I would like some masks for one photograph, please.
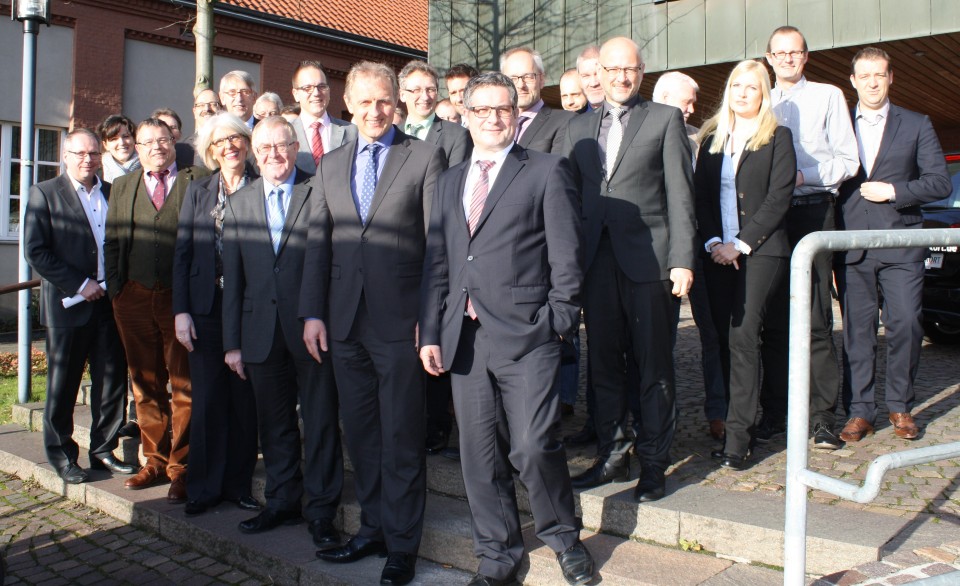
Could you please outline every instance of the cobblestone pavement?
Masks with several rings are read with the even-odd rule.
[[[130,526],[107,515],[46,491],[31,483],[0,472],[0,551],[3,559],[0,563],[0,583],[7,585],[41,584],[45,586],[98,584],[133,584],[144,586],[173,584],[194,585],[219,584],[258,585],[270,582],[237,570],[214,559],[161,539],[150,533]]]

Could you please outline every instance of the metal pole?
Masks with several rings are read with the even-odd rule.
[[[24,30],[22,92],[20,201],[19,212],[20,219],[19,230],[19,282],[31,281],[31,270],[23,255],[24,245],[24,222],[29,192],[34,180],[35,137],[35,95],[37,39],[39,31],[39,23],[33,19],[27,19],[23,21]],[[18,403],[25,403],[31,401],[31,290],[26,289],[19,291],[18,300]]]

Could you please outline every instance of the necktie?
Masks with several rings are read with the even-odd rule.
[[[612,118],[606,141],[605,164],[606,176],[609,181],[609,179],[614,167],[623,136],[623,128],[621,118],[627,111],[621,107],[616,107],[610,110],[610,114]]]
[[[495,165],[494,161],[477,161],[476,163],[480,169],[480,175],[474,187],[471,200],[468,219],[468,226],[471,237],[474,234],[488,194],[489,188],[489,170]],[[473,306],[471,300],[468,295],[466,310],[469,317],[474,320],[478,318]]]
[[[515,136],[515,141],[518,142],[524,131],[526,126],[533,118],[527,116],[521,115],[517,121],[517,128]]]
[[[312,139],[312,153],[315,163],[318,165],[324,153],[321,134],[322,122],[318,120],[311,124],[310,128],[313,132]]]
[[[165,178],[169,173],[168,169],[156,172],[148,172],[149,175],[154,178],[157,182],[151,195],[151,200],[156,209],[159,211],[165,201],[166,195],[166,189]]]
[[[283,205],[283,190],[280,186],[271,191],[268,200],[268,221],[271,239],[275,254],[278,253],[285,220],[285,211]]]
[[[408,129],[407,134],[408,134],[419,139],[423,138],[419,135],[423,129],[422,125],[414,124],[412,125],[408,125]]]
[[[374,143],[366,146],[363,150],[368,153],[369,159],[363,170],[362,176],[358,186],[359,214],[362,223],[366,224],[370,207],[372,203],[377,181],[377,173],[378,155],[381,145]]]

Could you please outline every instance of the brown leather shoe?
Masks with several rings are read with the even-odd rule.
[[[849,420],[843,428],[840,434],[840,438],[845,442],[851,443],[859,441],[865,437],[874,433],[873,425],[861,417],[856,417]]]
[[[124,484],[126,488],[137,490],[147,488],[163,482],[167,479],[164,471],[149,465],[144,467],[134,476],[126,480]]]
[[[890,413],[889,420],[894,427],[894,432],[896,436],[905,439],[916,439],[919,433],[919,429],[910,413]]]
[[[725,437],[725,424],[724,420],[720,419],[711,419],[709,422],[709,428],[711,437],[715,440],[722,441]]]
[[[186,502],[187,498],[186,475],[182,475],[172,480],[168,491],[168,497],[167,495],[168,502],[176,504]]]

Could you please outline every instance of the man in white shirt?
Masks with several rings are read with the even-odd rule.
[[[356,127],[346,121],[331,117],[327,111],[331,90],[321,64],[317,61],[302,61],[294,73],[292,83],[292,95],[301,106],[300,116],[292,122],[300,146],[296,159],[296,166],[311,174],[315,173],[320,159],[323,155],[356,138]]]

